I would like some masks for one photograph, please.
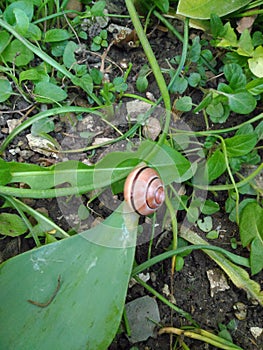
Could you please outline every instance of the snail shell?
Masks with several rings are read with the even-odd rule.
[[[160,178],[159,174],[153,169],[146,166],[140,166],[142,167],[135,168],[128,176],[125,182],[124,189],[124,198],[131,208],[140,215],[148,215],[154,213],[163,203],[165,198],[164,185]]]

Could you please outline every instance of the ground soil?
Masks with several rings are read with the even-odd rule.
[[[237,289],[228,279],[229,289],[215,294],[212,298],[207,274],[208,270],[217,268],[216,264],[200,251],[196,251],[185,258],[185,264],[182,270],[171,277],[171,261],[167,260],[152,267],[150,271],[152,277],[148,283],[162,295],[164,285],[173,286],[176,305],[191,314],[194,320],[204,329],[217,332],[219,323],[226,325],[233,319],[236,323],[236,327],[231,333],[234,343],[246,350],[252,350],[263,349],[263,334],[258,338],[254,338],[250,331],[251,327],[263,327],[263,308],[253,301],[248,299],[246,294],[243,290]],[[131,93],[136,92],[135,83],[137,75],[143,64],[147,63],[147,59],[141,47],[130,50],[124,48],[112,47],[108,56],[114,63],[119,64],[125,60],[133,64],[131,73],[128,79],[129,91]],[[149,37],[150,42],[161,67],[168,67],[165,59],[170,59],[181,52],[181,44],[167,32],[156,29]],[[230,221],[224,209],[224,202],[226,194],[220,192],[216,200],[221,206],[220,212],[213,215],[214,227],[220,226],[221,234],[216,244],[231,251],[230,239],[234,237],[239,241],[237,225]],[[32,248],[34,244],[32,240],[24,237],[13,238],[1,237],[0,242],[0,262]],[[31,200],[29,204],[36,208],[45,208],[52,219],[66,230],[70,228],[70,223],[64,218],[57,200]],[[170,349],[170,335],[158,335],[145,341],[135,344],[138,349],[147,350]],[[178,327],[187,324],[186,320],[174,312],[171,316],[171,310],[165,305],[158,301],[162,325],[172,325]],[[50,159],[33,151],[26,160],[21,152],[14,155],[7,151],[4,156],[6,160],[13,160],[48,165]],[[160,235],[153,240],[152,256],[156,256],[169,248],[173,236],[168,230],[166,235],[160,240]],[[182,116],[182,120],[195,130],[203,130],[205,121],[199,116],[189,113]],[[108,350],[128,349],[132,347],[125,334],[121,333],[116,338]],[[17,113],[6,113],[1,115],[0,124],[0,138],[5,139],[8,119],[18,119],[22,116]],[[138,284],[128,289],[127,301],[133,300],[148,293]],[[211,350],[216,348],[196,340],[184,339],[191,350]],[[141,263],[147,259],[149,243],[137,246],[136,255],[136,262]],[[10,150],[18,147],[22,150],[29,150],[25,137],[26,132],[17,137],[9,147]],[[247,316],[242,320],[238,320],[235,315],[234,306],[239,301],[247,306]],[[154,78],[150,75],[148,91],[152,93],[154,97],[158,98],[160,94]],[[109,213],[108,209],[103,209],[98,201],[93,205],[94,212],[105,218]],[[123,3],[116,1],[111,3],[111,9],[117,9],[116,13],[125,13]],[[28,105],[20,99],[14,99],[13,109],[22,109]],[[53,136],[59,140],[63,138],[62,133],[65,127],[64,123]],[[99,125],[104,136],[115,136],[105,126]],[[263,287],[263,271],[253,278]],[[229,126],[243,121],[238,117],[229,120]],[[105,148],[95,155],[93,160],[98,159],[106,152]],[[237,252],[243,255],[247,255],[247,251],[240,248]],[[11,106],[2,106],[2,110],[9,110]],[[202,96],[197,94],[193,97],[197,100]],[[202,232],[195,228],[199,234],[205,236]],[[122,25],[132,25],[126,21]],[[178,21],[179,32],[182,26]],[[122,148],[118,144],[115,149]]]

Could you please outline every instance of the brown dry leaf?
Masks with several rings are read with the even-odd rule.
[[[237,23],[237,28],[236,28],[239,33],[243,33],[245,29],[248,29],[250,31],[257,16],[255,15],[253,16],[249,16],[241,18]]]

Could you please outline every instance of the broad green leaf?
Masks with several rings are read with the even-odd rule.
[[[72,68],[74,63],[76,63],[75,52],[75,51],[77,48],[78,47],[76,43],[72,41],[69,41],[67,44],[63,54],[63,61],[64,65],[68,68]]]
[[[224,26],[224,34],[222,39],[217,45],[217,46],[222,47],[234,47],[238,46],[237,37],[237,36],[234,30],[229,22],[227,22]]]
[[[0,234],[8,236],[13,237],[19,236],[25,233],[28,229],[24,221],[16,214],[5,213],[1,213],[0,216]]]
[[[48,82],[50,78],[43,67],[39,66],[40,67],[36,67],[26,70],[22,71],[19,76],[19,81],[20,83],[25,80],[28,80],[36,82]]]
[[[1,307],[1,328],[0,349],[12,348],[17,349],[36,349],[40,350],[65,348],[79,350],[85,349],[94,350],[106,350],[112,341],[118,329],[122,314],[131,271],[133,264],[138,216],[134,214],[126,214],[122,206],[103,222],[90,230],[69,238],[52,243],[17,256],[3,263],[0,267],[1,283],[4,287],[0,289]],[[41,307],[28,302],[28,300],[38,303],[47,304]]]
[[[31,41],[35,40],[36,41],[40,41],[42,36],[42,33],[40,29],[37,25],[30,23],[29,24],[28,29],[25,35],[25,37],[31,40]]]
[[[9,183],[12,179],[12,177],[11,173],[9,169],[3,168],[1,166],[0,170],[0,185],[5,185]],[[1,165],[1,161],[0,164]]]
[[[102,31],[101,29],[100,36],[103,40],[106,40],[108,35],[107,30],[103,29]]]
[[[261,121],[257,126],[255,129],[255,133],[257,134],[258,140],[262,140],[263,138],[263,121]]]
[[[22,35],[25,35],[28,29],[29,25],[29,20],[25,12],[22,10],[18,8],[14,8],[14,10],[13,11],[16,19],[16,23],[14,27],[15,27],[16,31]]]
[[[209,199],[205,201],[204,205],[201,209],[201,212],[206,215],[211,215],[219,211],[220,209],[220,207],[218,203],[213,201]]]
[[[176,265],[175,267],[177,272],[181,271],[183,269],[184,263],[184,258],[182,256],[178,255],[176,257]]]
[[[187,220],[191,223],[196,223],[197,220],[199,216],[199,212],[198,208],[194,206],[190,206],[187,211]]]
[[[190,86],[195,87],[200,83],[201,79],[201,75],[198,73],[194,73],[196,72],[192,73],[191,73],[188,79],[188,82]]]
[[[22,66],[26,65],[32,60],[33,60],[34,56],[33,52],[21,43],[18,39],[14,39],[7,47],[2,54],[4,59],[8,62],[15,63],[16,66]]]
[[[87,207],[86,205],[85,207],[85,205],[81,203],[78,209],[78,216],[80,220],[85,220],[89,217],[90,213]]]
[[[118,92],[118,93],[126,91],[128,86],[125,82],[123,77],[117,77],[113,79],[114,91]]]
[[[46,118],[39,121],[38,121],[32,125],[31,130],[31,134],[34,136],[38,136],[42,134],[43,133],[48,133],[52,131],[54,131],[55,126],[53,120],[49,118]]]
[[[25,13],[28,18],[29,22],[32,20],[34,11],[33,4],[31,0],[24,0],[22,1],[17,1],[13,2],[8,6],[6,8],[4,12],[4,18],[9,24],[14,25],[16,22],[15,10],[20,9],[18,10],[22,10]]]
[[[248,60],[249,67],[252,73],[259,78],[263,78],[263,48],[262,46],[258,46],[255,50],[253,54],[253,57],[249,59]]]
[[[233,200],[232,204],[229,200],[229,203],[228,208],[230,212],[229,216],[229,220],[233,222],[237,222],[236,204],[237,203]],[[246,198],[239,203],[238,208],[238,215],[239,217],[243,209],[248,203],[255,202],[255,199],[253,198]],[[231,208],[232,205],[232,210]]]
[[[139,75],[136,81],[136,89],[140,92],[145,92],[147,89],[148,85],[148,81],[146,76],[141,76]]]
[[[238,43],[239,47],[238,46],[237,52],[239,55],[248,56],[248,57],[252,55],[254,50],[254,48],[250,34],[247,28],[242,33],[241,35]]]
[[[94,42],[93,41],[90,47],[91,51],[94,51],[95,52],[100,50],[101,49],[101,45],[99,44],[97,44]]]
[[[203,220],[199,219],[198,221],[197,219],[197,224],[201,231],[202,230],[204,232],[208,232],[212,230],[213,225],[211,216],[205,216]]]
[[[208,179],[209,183],[210,183],[216,179],[225,172],[226,168],[226,164],[225,162],[224,155],[221,151],[220,149],[217,149],[207,161]]]
[[[254,134],[254,129],[252,124],[246,124],[242,125],[236,132],[235,135],[243,135]]]
[[[259,95],[263,93],[263,77],[261,78],[259,78],[251,80],[246,86],[246,90],[253,95]]]
[[[89,94],[91,94],[93,90],[93,82],[92,78],[90,74],[86,74],[81,77],[82,78],[77,79],[78,85],[82,87],[84,91],[85,91]]]
[[[0,78],[0,102],[4,102],[5,101],[11,96],[12,92],[12,87],[9,81],[10,80],[8,80],[4,78]]]
[[[255,134],[249,135],[236,135],[232,137],[225,140],[226,149],[227,151],[227,155],[230,157],[237,157],[242,156],[247,154],[254,148],[257,143],[257,135]]]
[[[94,83],[97,84],[101,84],[103,77],[102,71],[101,73],[100,70],[96,68],[92,68],[90,71],[90,74]]]
[[[91,9],[91,11],[92,15],[96,17],[97,16],[104,16],[104,9],[106,5],[106,2],[101,0],[96,2],[95,2]]]
[[[225,32],[225,29],[222,21],[218,15],[212,13],[210,19],[210,26],[211,32],[214,38],[221,37],[223,37]]]
[[[10,37],[9,33],[5,31],[1,31],[0,34],[0,54],[4,51],[8,44],[10,39]]]
[[[251,268],[252,274],[256,274],[263,269],[263,258],[262,260],[263,252],[263,209],[257,202],[253,202],[247,204],[242,211],[240,217],[240,236],[242,243],[243,247],[247,247],[250,243],[250,258]]]
[[[67,41],[65,40],[63,41],[50,42],[49,44],[51,48],[51,52],[54,57],[62,57],[67,43]]]
[[[215,230],[213,230],[211,231],[206,234],[206,238],[209,239],[213,240],[218,238],[219,236],[219,232]]]
[[[155,5],[159,8],[162,12],[167,13],[169,9],[169,0],[154,0]]]
[[[192,100],[190,96],[183,96],[177,100],[175,105],[177,110],[185,112],[190,111],[192,108]]]
[[[45,39],[44,37],[45,42],[55,42],[64,41],[70,38],[71,36],[67,30],[63,29],[49,29],[45,34]]]
[[[263,35],[261,31],[257,31],[253,32],[252,38],[253,46],[256,47],[263,44]]]
[[[227,95],[230,109],[235,112],[241,114],[248,114],[252,112],[255,108],[257,104],[256,100],[250,93],[246,92],[240,92],[233,94],[229,94]]]
[[[67,97],[67,93],[61,88],[60,87],[49,82],[41,82],[36,84],[34,91],[34,93],[36,101],[44,103],[51,103],[55,101],[58,102],[63,100]]]
[[[248,4],[251,0],[240,0],[230,1],[224,0],[220,1],[214,0],[195,0],[194,2],[190,0],[179,0],[178,8],[177,9],[177,13],[184,16],[192,18],[205,19],[210,19],[211,14],[215,14],[221,17],[237,10]]]
[[[221,102],[217,103],[214,103],[214,100],[211,104],[210,103],[206,109],[206,111],[210,118],[214,123],[221,123],[225,122],[228,116],[228,112],[226,115],[224,106]]]
[[[179,94],[183,94],[183,92],[187,89],[188,85],[188,82],[186,78],[182,77],[177,77],[174,82],[170,88],[171,93],[175,93],[178,92]]]
[[[150,152],[154,151],[151,157],[149,157],[149,164],[157,169],[165,185],[167,185],[173,182],[177,182],[178,183],[186,181],[192,177],[196,170],[196,163],[190,163],[181,153],[177,151],[173,148],[165,144],[160,147],[157,144],[150,141],[146,143],[142,144],[138,152],[140,155],[140,149],[142,150],[140,157],[143,160],[148,158]],[[147,151],[146,144],[148,148],[148,153]]]
[[[233,63],[229,64],[225,64],[224,69],[223,67],[224,74],[229,83],[230,86],[232,90],[236,91],[241,89],[244,90],[244,86],[246,85],[246,78],[244,74],[240,65]]]

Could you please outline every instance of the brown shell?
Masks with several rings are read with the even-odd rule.
[[[124,189],[124,198],[131,208],[140,215],[148,215],[153,213],[164,203],[165,197],[164,185],[160,178],[158,173],[153,169],[146,166],[142,166],[134,169],[128,176],[125,182]]]

